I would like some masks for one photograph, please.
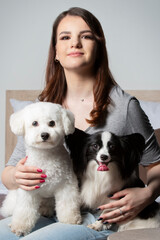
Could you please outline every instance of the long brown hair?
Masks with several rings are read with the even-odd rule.
[[[88,11],[81,8],[75,7],[71,8],[67,11],[62,12],[57,18],[54,23],[49,51],[48,60],[46,71],[46,75],[45,88],[39,96],[39,101],[45,101],[57,103],[62,104],[66,95],[67,87],[65,76],[63,68],[60,63],[55,61],[56,53],[55,49],[57,38],[56,40],[57,34],[57,28],[60,22],[64,17],[68,15],[73,16],[78,16],[82,18],[87,24],[90,28],[95,38],[97,45],[97,54],[95,63],[96,81],[93,90],[95,104],[93,109],[90,113],[90,120],[85,120],[93,126],[100,125],[107,113],[107,108],[111,101],[109,95],[111,89],[116,83],[111,73],[109,68],[108,59],[105,40],[104,34],[100,23],[94,15]]]

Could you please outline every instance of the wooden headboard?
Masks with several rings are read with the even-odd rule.
[[[136,97],[137,99],[145,101],[149,101],[160,102],[160,90],[124,90],[127,92],[131,95]]]
[[[16,136],[11,132],[9,124],[9,118],[10,116],[13,112],[12,107],[9,100],[12,98],[15,99],[25,101],[30,101],[28,100],[34,101],[38,96],[40,92],[40,90],[7,90],[6,93],[6,130],[5,149],[5,162],[7,163],[11,155],[16,144],[17,140]],[[126,90],[129,94],[136,97],[137,99],[147,101],[159,101],[160,103],[160,90]],[[146,177],[141,177],[144,178]]]

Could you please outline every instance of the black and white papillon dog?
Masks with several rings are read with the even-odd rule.
[[[98,132],[91,135],[80,130],[76,129],[74,133],[66,137],[66,143],[70,151],[73,162],[74,170],[79,179],[82,207],[87,208],[96,209],[101,205],[114,201],[107,197],[125,188],[138,187],[145,187],[144,183],[141,180],[136,173],[140,161],[142,156],[145,145],[145,141],[142,135],[137,133],[124,136],[118,136],[112,133],[106,131],[102,132]],[[130,221],[122,224],[118,226],[118,231],[128,230],[126,229],[151,228],[160,227],[159,203],[154,202],[146,207],[137,217]],[[102,221],[96,221],[96,222],[88,226],[98,231],[108,228],[107,224],[104,225]]]

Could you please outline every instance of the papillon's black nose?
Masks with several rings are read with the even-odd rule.
[[[103,153],[100,157],[102,161],[104,161],[108,159],[108,156],[104,154]]]
[[[44,132],[42,134],[41,132],[41,137],[45,142],[49,137],[49,133],[45,132]]]

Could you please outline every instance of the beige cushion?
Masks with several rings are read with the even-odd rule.
[[[156,228],[158,229],[144,229],[130,230],[126,230],[128,231],[114,233],[109,236],[107,240],[160,240],[160,228]]]

